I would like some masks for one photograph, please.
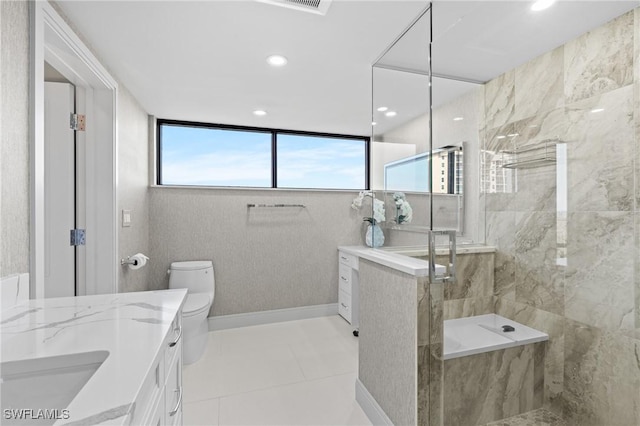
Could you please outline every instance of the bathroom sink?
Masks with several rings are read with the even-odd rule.
[[[109,355],[109,351],[95,351],[65,355],[4,362],[0,364],[0,404],[4,417],[8,410],[33,410],[26,418],[13,424],[27,424],[52,425],[57,419],[28,418],[37,417],[37,410],[59,410],[58,414],[67,407],[106,359]]]

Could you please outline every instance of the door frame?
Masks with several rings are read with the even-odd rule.
[[[85,109],[87,116],[87,129],[84,135],[86,149],[84,159],[84,186],[86,190],[82,197],[86,220],[87,243],[78,259],[79,284],[78,295],[114,293],[118,291],[118,276],[117,191],[117,132],[116,113],[118,84],[66,22],[46,0],[30,1],[30,126],[31,130],[30,179],[30,298],[44,298],[44,260],[45,256],[44,231],[44,169],[45,165],[44,148],[44,65],[45,59],[73,84],[84,91]]]

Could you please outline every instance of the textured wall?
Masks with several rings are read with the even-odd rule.
[[[337,303],[338,289],[337,246],[362,244],[362,217],[367,212],[351,210],[350,205],[357,192],[209,189],[160,187],[151,189],[150,204],[150,239],[151,275],[150,284],[152,288],[166,288],[168,284],[167,270],[173,261],[196,260],[212,260],[215,268],[216,292],[212,313],[216,316],[333,303]],[[304,204],[307,208],[246,208],[249,203],[282,204]]]
[[[640,424],[640,407],[637,403],[640,379],[638,319],[639,285],[639,213],[637,181],[640,174],[640,88],[640,9],[636,9],[500,76],[485,86],[486,120],[485,177],[501,150],[539,146],[544,139],[557,137],[566,142],[557,149],[567,153],[557,157],[557,163],[530,169],[504,170],[509,185],[483,188],[487,211],[487,243],[497,247],[495,278],[496,312],[550,334],[545,361],[545,405],[562,413],[571,424]],[[498,137],[517,133],[515,138]]]
[[[28,3],[21,1],[1,1],[0,6],[0,66],[1,70],[0,89],[1,102],[0,119],[0,192],[0,276],[29,272],[29,114],[28,109],[29,77],[29,54]]]
[[[418,287],[416,277],[361,259],[359,265],[360,285],[360,324],[359,347],[359,379],[395,425],[412,425],[417,423],[417,409],[416,405],[417,393],[417,319]]]
[[[119,245],[119,258],[125,258],[139,252],[149,255],[149,208],[148,169],[149,165],[148,140],[148,117],[146,113],[124,86],[120,85],[118,95],[118,200],[120,220],[118,231]],[[138,270],[131,270],[127,268],[121,268],[119,278],[120,291],[141,291],[153,288],[150,284],[151,271],[149,266]],[[121,227],[121,213],[123,209],[130,210],[132,217],[131,227]]]

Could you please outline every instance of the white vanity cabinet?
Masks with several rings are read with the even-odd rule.
[[[134,412],[131,425],[171,426],[182,425],[182,397],[183,393],[182,382],[182,313],[178,312],[164,341],[158,357],[145,381],[136,404],[137,408]]]
[[[339,314],[352,325],[357,328],[359,324],[358,319],[358,299],[359,287],[358,264],[358,257],[344,251],[339,250],[338,254],[339,260],[338,264],[339,270],[338,278],[339,282],[338,309]]]

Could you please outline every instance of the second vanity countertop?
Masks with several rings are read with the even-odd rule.
[[[394,252],[384,250],[377,248],[372,248],[364,246],[339,246],[338,249],[344,252],[400,271],[418,277],[429,276],[429,263],[424,260]],[[444,266],[436,264],[436,274],[442,274],[446,271]]]
[[[163,348],[162,344],[168,334],[177,312],[182,308],[187,293],[185,289],[32,300],[3,310],[1,322],[1,358],[2,362],[97,351],[109,351],[106,359],[66,408],[71,416],[68,420],[59,420],[54,424],[127,424],[133,411],[143,382]],[[23,407],[28,408],[51,408],[47,407]]]
[[[417,257],[424,257],[428,255],[428,248],[419,246],[401,247],[372,248],[365,246],[339,246],[338,249],[346,253],[365,259],[369,260],[414,276],[420,277],[429,275],[429,262]],[[495,247],[480,245],[459,245],[456,250],[457,255],[466,254],[491,253],[495,253]],[[448,254],[448,250],[443,248],[436,248],[436,256],[444,255]],[[436,264],[436,274],[441,274],[445,273],[445,266]]]

